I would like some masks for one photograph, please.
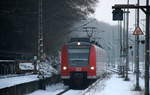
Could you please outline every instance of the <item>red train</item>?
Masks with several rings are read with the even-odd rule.
[[[103,75],[105,71],[106,55],[104,50],[96,45],[89,42],[89,41],[79,38],[81,39],[78,39],[74,40],[63,46],[61,53],[61,77],[64,83],[64,84],[72,86],[72,85],[76,85],[79,86],[84,85],[85,82],[90,82],[94,80],[95,80]]]

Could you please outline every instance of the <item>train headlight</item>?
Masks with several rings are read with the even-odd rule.
[[[79,42],[77,42],[78,47],[80,45],[82,44]]]
[[[63,70],[67,70],[67,67],[65,66],[64,65]]]
[[[90,67],[91,70],[95,70],[94,69],[93,65],[92,67]]]

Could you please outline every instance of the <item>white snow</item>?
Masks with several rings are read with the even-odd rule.
[[[0,89],[13,86],[19,84],[25,83],[37,80],[39,80],[38,75],[30,75],[26,74],[28,75],[22,76],[12,75],[0,76]],[[48,70],[45,70],[46,74],[45,77],[49,77],[52,76],[52,75],[57,73],[57,72],[53,67],[49,66],[46,67],[50,69],[51,70],[46,71]]]
[[[22,70],[34,70],[34,66],[33,63],[19,63],[19,68]]]
[[[0,60],[0,62],[15,62],[15,60]]]
[[[65,86],[61,83],[57,83],[59,84],[56,84],[46,87],[46,90],[38,90],[30,94],[27,95],[55,95],[60,92],[64,90],[64,89],[68,87],[66,86]]]
[[[122,77],[116,74],[113,74],[109,76],[111,77],[107,77],[102,80],[100,80],[96,86],[89,90],[88,89],[82,90],[70,90],[64,94],[62,95],[141,95],[145,92],[143,91],[144,87],[144,79],[142,78],[140,78],[140,85],[142,89],[142,91],[134,91],[135,85],[135,81],[136,83],[135,78],[136,80],[135,74],[130,71],[129,76],[130,81],[124,81],[124,78],[120,78]],[[60,92],[64,90],[66,88],[68,88],[62,84],[64,83],[59,83],[54,85],[48,86],[47,85],[46,90],[38,90],[32,93],[28,94],[29,95],[55,95]],[[143,67],[141,70],[142,74],[143,72]],[[142,65],[140,65],[140,68],[144,66]],[[21,82],[24,79],[20,79]],[[3,83],[1,81],[0,79],[0,83]],[[55,72],[55,71],[56,70],[52,71]],[[47,66],[46,64],[45,67]],[[48,72],[50,71],[45,71]],[[8,83],[8,80],[7,81]],[[1,84],[0,85],[1,87]]]
[[[62,95],[82,95],[82,90],[70,90],[64,94]],[[90,95],[92,94],[87,94]],[[83,95],[84,95],[84,94],[83,93]]]
[[[86,90],[70,90],[64,94],[62,95],[142,95],[143,93],[143,91],[135,91],[133,90],[135,86],[135,75],[133,74],[129,74],[130,81],[124,81],[124,78],[122,78],[118,75],[117,74],[113,74],[109,77],[111,78],[106,78],[102,80],[94,87],[90,90],[84,89]],[[56,95],[56,93],[60,92],[65,88],[63,84],[58,84],[56,85],[48,86],[46,90],[45,91],[43,90],[39,90],[34,92],[28,95]],[[142,79],[140,79],[140,85],[142,88],[143,90],[144,86],[144,80]]]
[[[9,78],[0,79],[0,89],[13,86],[19,84],[25,83],[33,81],[38,80],[37,75],[28,75],[26,76],[11,77]]]
[[[52,67],[51,63],[47,61],[43,62],[41,62],[38,67],[38,69],[40,72],[39,77],[38,75],[39,78],[46,77],[50,77],[55,74],[55,75],[58,74],[58,71]]]
[[[15,75],[10,75],[0,76],[0,89],[13,86],[19,84],[25,83],[37,80],[39,80],[38,75],[27,75],[29,74],[22,76],[21,76],[14,74]],[[50,77],[55,74],[58,74],[57,70],[54,69],[48,61],[44,61],[46,62],[42,63],[42,68],[39,69],[43,74],[44,77]],[[21,67],[21,70],[30,70],[34,69],[34,65],[31,63],[20,63],[19,66],[20,69]]]
[[[109,79],[104,81],[104,80],[99,83],[96,87],[96,88],[93,89],[84,95],[89,95],[91,93],[96,93],[93,95],[141,95],[140,92],[133,91],[134,87],[134,83],[132,79],[133,78],[129,78],[132,80],[128,81],[124,81],[124,79],[119,77],[119,76],[115,74]]]
[[[102,95],[109,95],[107,94],[111,93],[111,95],[125,95],[123,94],[129,95],[131,93],[130,89],[131,91],[130,87],[133,85],[129,82],[125,82],[121,80],[123,79],[116,78],[118,77],[114,75],[115,76],[111,76],[113,77],[108,81],[107,81],[105,85],[106,85],[106,86],[102,92],[101,91]]]

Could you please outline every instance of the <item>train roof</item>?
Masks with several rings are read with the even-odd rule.
[[[95,45],[101,48],[104,48],[102,46],[95,41],[90,41],[90,39],[88,38],[71,38],[68,44],[70,47],[79,45],[82,46],[88,46]]]
[[[102,46],[95,41],[90,41],[90,39],[88,38],[71,38],[68,44],[69,45],[78,45],[78,43],[79,41],[81,45],[83,45],[87,46],[92,45],[92,44],[97,46],[101,48],[104,48]]]
[[[71,37],[70,42],[89,42],[90,44],[90,39],[88,38],[72,38]]]

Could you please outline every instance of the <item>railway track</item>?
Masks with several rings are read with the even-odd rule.
[[[83,91],[81,95],[84,95],[89,92],[89,91],[95,87],[96,87],[96,85],[104,78],[101,78],[99,79],[88,87],[88,88],[84,90],[86,91]]]
[[[90,85],[88,88],[86,88],[87,89],[81,90],[81,93],[80,93],[81,95],[85,95],[85,93],[86,93],[92,89],[93,88],[102,80],[102,78],[97,80],[97,81]],[[66,89],[60,92],[57,94],[56,95],[62,95],[68,92],[68,91],[73,90],[69,88],[66,88]],[[75,90],[75,91],[78,91],[78,90]],[[86,90],[84,91],[84,90]],[[73,91],[74,91],[74,90]],[[82,94],[81,93],[82,93]]]
[[[108,76],[106,76],[101,78],[100,78],[96,81],[90,85],[90,86],[83,90],[79,91],[80,93],[81,91],[80,95],[84,95],[94,88],[95,86],[96,88],[96,85],[106,77]],[[62,91],[55,95],[62,95],[68,92],[69,91],[71,91],[73,89],[67,88],[66,89]],[[111,72],[118,73],[120,72],[116,69],[107,69]],[[75,90],[73,90],[73,91],[74,91]]]
[[[95,87],[96,87],[97,84],[102,80],[103,80],[103,78],[99,78],[98,80],[93,83],[85,89],[81,90],[73,90],[69,88],[66,89],[62,91],[55,95],[62,95],[68,92],[69,91],[73,91],[74,92],[81,93],[77,95],[84,95],[89,92],[89,91]]]
[[[106,70],[114,73],[118,73],[120,72],[116,69],[112,69],[114,68],[110,69],[108,69]]]
[[[70,88],[66,88],[66,89],[62,91],[55,95],[61,95],[65,93],[70,90]]]

